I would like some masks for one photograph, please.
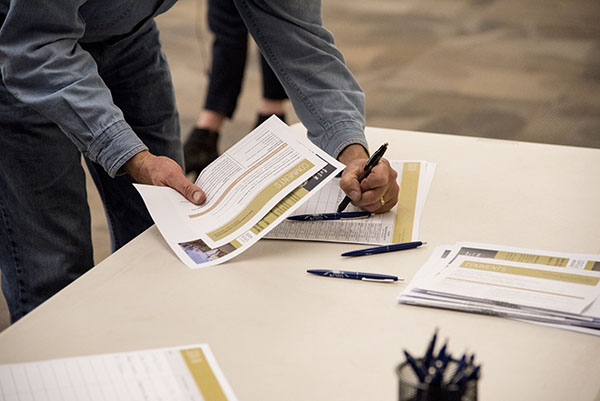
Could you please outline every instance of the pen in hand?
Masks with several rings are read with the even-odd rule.
[[[380,148],[375,151],[369,159],[366,164],[363,172],[359,175],[358,180],[359,183],[370,174],[371,170],[377,165],[383,156],[387,148],[388,143],[384,143]],[[343,211],[352,200],[346,195],[338,207],[337,212],[339,213]]]

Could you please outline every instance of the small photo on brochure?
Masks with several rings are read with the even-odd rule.
[[[216,260],[225,256],[237,249],[229,243],[213,249],[208,246],[202,239],[198,239],[192,241],[180,243],[178,244],[182,249],[196,264],[200,264]]]

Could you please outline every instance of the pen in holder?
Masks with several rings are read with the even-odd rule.
[[[435,333],[423,358],[414,358],[408,352],[404,351],[406,358],[396,369],[399,386],[399,401],[477,401],[477,387],[480,374],[480,365],[474,365],[474,356],[465,354],[459,359],[452,358],[449,352],[446,352],[446,344],[444,344],[435,356],[434,351],[437,333]]]

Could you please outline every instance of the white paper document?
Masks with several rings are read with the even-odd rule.
[[[566,272],[563,268],[503,261],[490,262],[488,259],[471,257],[459,256],[452,261],[442,272],[433,279],[427,287],[428,292],[440,294],[451,294],[464,299],[475,300],[483,300],[492,304],[510,305],[516,307],[523,306],[545,310],[553,310],[576,314],[580,313],[596,299],[600,292],[600,272],[588,272],[584,270],[572,272]]]
[[[135,184],[160,232],[178,257],[191,268],[203,267],[221,263],[240,254],[261,238],[337,174],[344,166],[273,116],[250,133],[202,171],[196,182],[208,197],[203,205],[194,205],[172,188]]]
[[[312,221],[283,221],[265,237],[271,239],[307,240],[384,245],[418,240],[420,220],[435,171],[436,164],[426,161],[389,161],[398,174],[397,180],[400,187],[398,203],[393,209],[386,213],[374,215],[368,219],[346,220]],[[339,186],[339,177],[326,185],[293,213],[296,214],[315,214],[335,212],[345,195]],[[356,211],[361,210],[350,204],[345,211]]]
[[[182,347],[178,347],[50,360],[36,362],[0,365],[0,400],[52,401],[56,400],[71,401],[91,400],[132,401],[234,401],[237,400],[207,343]]]
[[[450,246],[437,247],[429,260],[419,270],[409,285],[398,297],[400,303],[479,313],[524,320],[600,335],[600,255],[571,254],[465,242]]]

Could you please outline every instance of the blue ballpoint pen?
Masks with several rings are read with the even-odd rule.
[[[426,244],[426,242],[416,241],[414,242],[400,243],[369,248],[357,250],[346,252],[341,254],[341,256],[362,256],[383,253],[412,249],[420,246]]]
[[[425,381],[426,375],[421,368],[415,359],[405,350],[404,349],[404,353],[406,357],[407,362],[411,367],[413,370],[419,381],[419,382],[424,383]]]
[[[312,214],[303,214],[290,216],[286,219],[296,221],[311,221],[334,220],[339,220],[362,219],[370,217],[372,215],[370,212],[360,211],[355,212],[330,213]]]
[[[437,335],[438,329],[436,328],[431,340],[426,351],[424,359],[424,365],[427,370],[431,364],[433,360],[433,353],[435,346],[437,338]]]
[[[338,270],[316,269],[308,269],[307,273],[328,277],[341,278],[373,281],[388,282],[397,281],[400,279],[396,276],[388,275],[372,273],[368,273],[347,271]]]

